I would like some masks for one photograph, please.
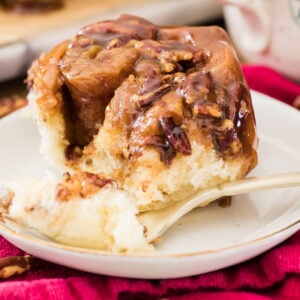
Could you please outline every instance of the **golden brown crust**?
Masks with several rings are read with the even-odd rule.
[[[62,82],[60,74],[59,62],[65,53],[67,49],[69,42],[67,41],[60,44],[54,48],[48,53],[41,55],[32,65],[28,72],[28,76],[27,81],[29,90],[35,90],[38,94],[37,104],[38,104],[43,120],[47,121],[51,115],[55,114],[57,111],[61,112],[62,106]]]

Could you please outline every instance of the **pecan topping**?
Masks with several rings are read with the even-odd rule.
[[[122,135],[119,145],[111,153],[118,158],[137,157],[142,154],[145,145],[156,147],[164,164],[169,166],[178,152],[187,155],[191,155],[191,141],[200,142],[205,136],[211,146],[212,142],[220,155],[231,155],[240,151],[247,137],[248,124],[251,119],[247,117],[251,112],[251,103],[243,82],[228,83],[237,80],[239,76],[222,75],[212,64],[207,64],[214,55],[213,39],[202,43],[195,30],[187,28],[183,30],[160,27],[138,17],[123,15],[119,19],[100,22],[84,27],[70,43],[65,55],[61,57],[59,66],[66,123],[66,138],[70,145],[66,150],[67,160],[77,160],[86,155],[86,151],[101,127],[113,122],[114,133]],[[58,187],[58,196],[62,199],[68,199],[77,183],[83,180],[88,181],[87,175],[80,175],[80,180],[71,179]],[[87,193],[79,183],[77,192],[84,198]],[[99,188],[97,185],[88,183],[88,187]],[[189,126],[189,132],[182,124]],[[201,38],[206,36],[200,32]]]
[[[200,50],[196,50],[193,46],[185,44],[180,43],[177,41],[161,41],[145,40],[140,42],[135,43],[135,47],[141,51],[144,55],[158,60],[160,64],[161,70],[164,73],[172,73],[178,71],[185,71],[193,67],[198,64],[204,64],[206,54]]]
[[[189,140],[184,130],[181,126],[176,125],[172,117],[162,117],[158,119],[159,125],[164,135],[160,136],[156,135],[154,136],[146,137],[142,144],[146,145],[150,145],[154,146],[158,148],[160,152],[160,156],[161,160],[166,166],[170,166],[171,162],[175,157],[177,152],[187,155],[191,155],[191,148]]]
[[[184,130],[181,126],[176,125],[172,117],[162,117],[157,121],[159,121],[159,125],[163,132],[167,140],[174,149],[174,150],[183,154],[190,155],[191,153],[191,146],[188,138]]]

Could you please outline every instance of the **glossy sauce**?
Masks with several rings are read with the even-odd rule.
[[[218,77],[218,72],[214,71],[216,57],[220,56],[223,45],[216,40],[216,36],[227,41],[223,33],[212,29],[207,31],[191,27],[179,28],[158,27],[142,19],[125,15],[114,21],[100,22],[83,28],[71,43],[62,61],[61,70],[65,88],[64,97],[67,107],[66,112],[68,135],[71,145],[83,147],[89,144],[105,120],[105,111],[108,105],[110,117],[114,127],[123,132],[127,139],[126,144],[120,146],[128,147],[131,156],[139,155],[144,147],[156,147],[160,152],[162,161],[169,167],[176,154],[190,155],[192,150],[189,139],[191,134],[197,134],[186,129],[192,121],[212,142],[216,150],[224,157],[251,149],[255,139],[254,119],[250,96],[244,82],[238,80],[238,76],[229,82]],[[95,44],[100,47],[95,55],[85,55]],[[240,70],[234,70],[239,75]],[[89,41],[81,44],[80,41]],[[109,58],[105,58],[105,52]],[[80,84],[86,81],[85,85]],[[85,73],[87,77],[81,75]]]

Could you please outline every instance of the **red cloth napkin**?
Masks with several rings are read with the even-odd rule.
[[[0,300],[25,299],[49,299],[53,300],[68,299],[101,299],[186,299],[190,300],[195,299],[228,299],[232,300],[239,299],[263,300],[270,299],[300,299],[300,230],[297,233],[283,243],[263,254],[246,262],[221,270],[201,275],[179,279],[159,280],[139,280],[97,275],[74,270],[44,261],[40,262],[36,267],[25,273],[0,282]],[[251,88],[277,98],[289,104],[300,94],[300,86],[288,81],[278,74],[267,68],[259,66],[244,66],[243,70],[250,87]],[[0,237],[0,257],[11,255],[25,255],[22,251],[16,248]]]
[[[290,81],[278,73],[269,68],[263,66],[243,65],[243,71],[249,86],[252,89],[268,95],[284,102],[291,105],[293,103],[297,96],[300,96],[300,85]]]

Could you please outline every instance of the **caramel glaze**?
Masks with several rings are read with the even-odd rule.
[[[124,15],[117,20],[101,22],[82,28],[75,38],[69,42],[67,49],[59,64],[67,128],[67,136],[71,146],[82,148],[89,144],[106,118],[110,119],[113,128],[122,132],[127,141],[120,147],[128,147],[130,157],[139,156],[144,147],[155,147],[160,153],[161,159],[168,167],[177,153],[190,156],[192,150],[190,140],[191,136],[196,140],[199,132],[203,133],[221,155],[225,158],[239,153],[252,152],[256,137],[254,115],[249,92],[227,35],[220,27],[159,27],[141,18]]]

